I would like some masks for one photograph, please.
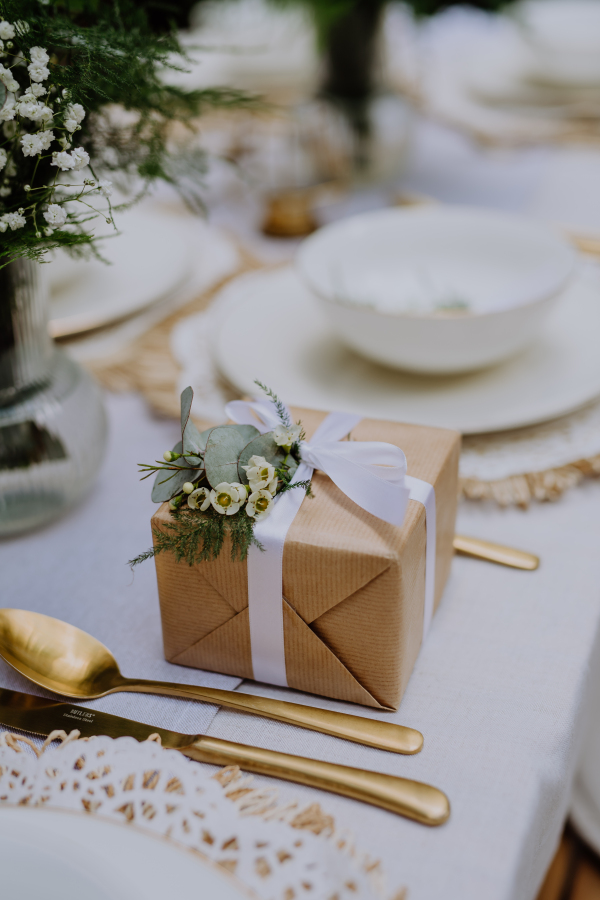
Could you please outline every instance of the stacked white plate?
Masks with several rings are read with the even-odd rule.
[[[577,277],[569,282],[530,345],[502,363],[465,374],[426,376],[410,374],[375,363],[348,348],[326,314],[327,306],[318,300],[293,266],[248,274],[232,281],[220,294],[215,307],[210,344],[217,367],[226,380],[242,393],[255,393],[254,379],[260,379],[292,405],[327,410],[334,409],[373,417],[455,429],[467,434],[501,431],[554,419],[582,406],[600,395],[600,362],[596,337],[600,330],[600,298],[598,288]],[[189,328],[206,329],[206,321],[190,322]],[[189,341],[188,346],[198,347],[201,339]],[[478,275],[485,282],[480,264]],[[485,255],[479,252],[479,264]]]

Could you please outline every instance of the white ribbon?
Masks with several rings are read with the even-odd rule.
[[[426,570],[424,624],[424,637],[432,615],[435,578],[435,495],[433,487],[426,482],[407,476],[405,455],[401,449],[389,443],[342,441],[361,420],[360,416],[332,412],[318,427],[310,443],[302,442],[300,446],[301,462],[294,476],[294,481],[308,481],[315,469],[321,469],[355,503],[372,514],[398,527],[402,525],[409,498],[424,503],[426,511]],[[287,687],[282,600],[283,550],[287,534],[304,498],[304,491],[297,489],[280,494],[269,517],[256,523],[254,533],[265,549],[250,547],[248,555],[248,586],[251,651],[254,680]],[[234,401],[226,405],[227,417],[240,424],[252,424],[263,433],[273,430],[281,422],[272,402],[260,400],[254,402]]]

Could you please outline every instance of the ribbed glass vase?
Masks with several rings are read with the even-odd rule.
[[[107,430],[106,417],[99,388],[84,370],[54,345],[47,328],[48,299],[40,264],[19,258],[0,269],[0,536],[12,535],[51,521],[82,497],[94,481],[105,450]]]

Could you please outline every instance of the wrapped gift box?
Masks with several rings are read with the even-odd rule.
[[[389,524],[360,509],[322,473],[316,471],[313,478],[314,497],[304,499],[286,537],[283,559],[283,603],[286,670],[289,687],[374,707],[398,708],[423,640],[426,536],[425,507],[411,499],[401,529]],[[166,659],[174,663],[252,679],[246,562],[232,562],[227,544],[217,559],[190,566],[166,552],[155,557]],[[364,419],[352,430],[352,440],[389,442],[401,448],[407,457],[408,474],[434,485],[436,498],[436,551],[435,608],[439,604],[451,566],[457,500],[460,436],[454,431]],[[325,414],[297,409],[291,413],[304,424],[308,441]],[[171,519],[166,502],[152,518],[153,532]]]

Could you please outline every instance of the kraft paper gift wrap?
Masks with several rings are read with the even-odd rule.
[[[288,532],[284,547],[282,596],[287,680],[291,688],[374,707],[398,708],[422,642],[424,613],[426,534],[425,507],[410,499],[402,528],[387,523],[358,507],[321,472],[313,473],[313,497],[305,498]],[[249,628],[247,562],[232,562],[227,541],[218,559],[192,566],[179,562],[168,552],[155,557],[166,659],[174,663],[253,679]],[[352,430],[352,440],[387,442],[399,446],[407,457],[407,474],[434,485],[436,499],[436,538],[435,609],[439,604],[451,566],[458,488],[459,434],[449,430],[364,419]],[[325,413],[293,409],[293,419],[302,419],[308,442]],[[153,531],[171,519],[168,504],[164,502],[152,518]]]

